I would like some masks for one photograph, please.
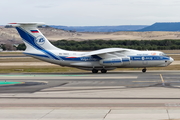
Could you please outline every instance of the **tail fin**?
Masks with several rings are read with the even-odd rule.
[[[46,25],[43,23],[9,23],[13,25],[11,26],[15,26],[22,39],[26,46],[26,52],[31,51],[35,49],[40,51],[47,50],[60,50],[60,49],[52,45],[46,38],[38,29],[37,27],[39,26]]]

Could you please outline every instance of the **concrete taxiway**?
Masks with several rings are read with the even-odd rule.
[[[125,71],[123,72],[110,72],[106,74],[77,73],[59,74],[61,73],[47,74],[0,74],[0,81],[22,82],[21,84],[5,85],[0,85],[0,119],[7,120],[13,119],[23,120],[27,119],[38,120],[53,120],[57,119],[64,120],[118,120],[122,119],[129,120],[167,120],[171,119],[176,120],[180,119],[180,76],[179,71],[149,71],[146,73],[142,73],[138,71]]]

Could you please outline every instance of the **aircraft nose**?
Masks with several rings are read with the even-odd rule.
[[[174,59],[170,57],[170,62],[171,64],[174,60]]]
[[[174,60],[174,59],[170,57],[168,61],[165,62],[167,62],[166,66],[170,65]]]

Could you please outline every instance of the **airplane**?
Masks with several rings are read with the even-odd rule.
[[[132,49],[120,48],[107,48],[88,52],[84,52],[70,51],[58,48],[51,44],[41,32],[39,31],[38,26],[46,25],[44,24],[46,23],[38,22],[34,22],[26,23],[21,22],[17,23],[8,23],[10,24],[16,28],[26,46],[26,51],[25,49],[24,54],[41,60],[44,61],[62,66],[66,66],[78,68],[80,69],[92,71],[92,73],[98,73],[98,71],[101,71],[101,73],[105,73],[110,70],[113,70],[117,68],[142,68],[142,72],[146,72],[148,66],[149,67],[165,67],[171,64],[174,60],[174,59],[168,56],[164,53],[159,51],[141,51]]]

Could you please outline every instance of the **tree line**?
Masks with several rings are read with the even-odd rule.
[[[84,50],[82,51],[94,50],[106,48],[113,48],[111,47],[120,48],[125,48],[141,50],[175,50],[180,49],[180,40],[91,40],[83,41],[65,40],[60,40],[56,41],[50,41],[52,44],[59,48],[69,50]],[[17,50],[25,50],[25,46],[24,44],[20,44],[17,48]]]

